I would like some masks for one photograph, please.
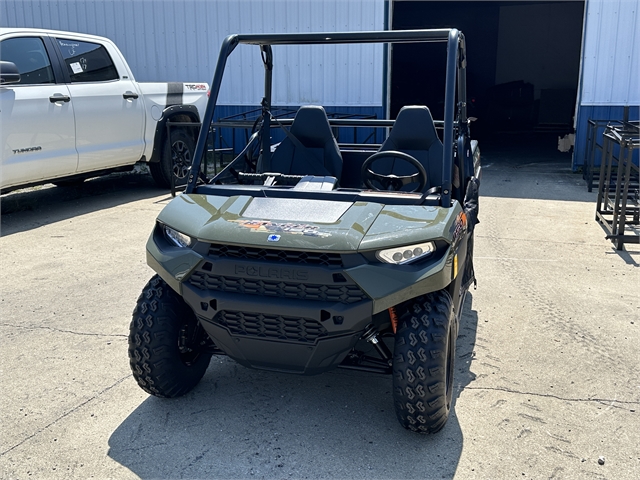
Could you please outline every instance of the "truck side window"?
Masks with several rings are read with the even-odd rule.
[[[44,46],[42,39],[37,37],[19,37],[3,40],[0,44],[0,60],[14,63],[18,69],[21,77],[19,84],[27,85],[55,83],[53,72],[49,58]]]
[[[104,46],[94,43],[70,39],[57,38],[58,45],[63,56],[65,64],[71,79],[71,83],[88,82],[96,82],[117,80],[119,76],[113,62]]]

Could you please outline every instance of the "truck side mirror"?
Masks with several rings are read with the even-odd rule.
[[[19,83],[21,78],[17,66],[12,62],[4,61],[0,61],[0,84],[4,85],[14,83]]]

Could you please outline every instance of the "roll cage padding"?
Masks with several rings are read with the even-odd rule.
[[[442,169],[443,145],[437,134],[432,116],[427,106],[405,106],[400,111],[388,137],[381,146],[379,151],[389,151],[394,150],[409,154],[417,159],[424,167],[427,173],[427,183],[424,189],[426,191],[433,187],[442,186]],[[407,175],[415,172],[407,162],[396,161],[390,158],[376,162],[376,172],[382,174]]]
[[[341,177],[343,162],[338,145],[332,133],[326,113],[322,106],[301,106],[292,123],[289,134],[277,147],[271,159],[271,171],[291,175],[307,175],[330,176],[336,177],[339,181]]]

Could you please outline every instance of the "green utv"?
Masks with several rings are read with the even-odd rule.
[[[201,128],[186,190],[170,202],[160,214],[147,246],[147,262],[157,273],[145,287],[134,310],[129,337],[129,357],[133,375],[143,390],[158,397],[177,397],[192,390],[204,375],[212,355],[226,355],[247,367],[308,375],[318,374],[338,367],[392,375],[395,412],[403,427],[421,433],[434,433],[444,427],[451,409],[456,338],[466,293],[475,280],[472,262],[474,226],[477,222],[480,155],[476,142],[470,140],[466,101],[466,55],[464,35],[456,29],[337,33],[230,35],[223,41],[203,124],[211,125],[227,59],[238,44],[251,44],[259,47],[265,70],[265,93],[246,148],[210,180],[200,167],[207,152],[208,128]],[[434,121],[427,106],[404,106],[394,120],[358,119],[330,119],[322,106],[302,106],[292,118],[279,120],[272,109],[273,46],[286,45],[443,42],[447,45],[443,121]],[[378,129],[387,137],[381,144],[338,144],[333,132],[342,127]],[[278,143],[271,141],[277,134],[283,139]]]

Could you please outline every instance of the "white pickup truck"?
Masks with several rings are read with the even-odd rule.
[[[207,83],[137,83],[119,48],[107,38],[77,33],[35,29],[0,28],[0,126],[2,141],[0,189],[3,193],[23,187],[52,182],[57,185],[67,185],[80,182],[89,177],[132,168],[135,162],[147,161],[154,180],[162,187],[171,186],[172,178],[175,184],[183,183],[192,160],[200,120],[206,106],[208,87]],[[167,122],[178,123],[179,127],[172,127],[169,140]]]

